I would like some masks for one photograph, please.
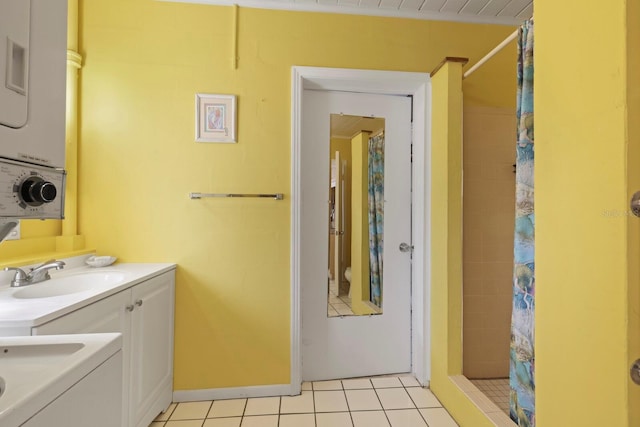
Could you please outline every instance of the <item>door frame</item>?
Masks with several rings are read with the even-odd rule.
[[[301,320],[300,310],[301,300],[300,254],[301,240],[301,166],[302,118],[305,113],[303,95],[304,89],[413,96],[413,118],[412,135],[413,145],[412,242],[414,247],[411,276],[412,282],[411,305],[411,360],[412,372],[420,383],[427,386],[430,380],[430,280],[430,214],[431,210],[430,201],[431,178],[430,174],[431,146],[430,134],[431,124],[431,84],[429,74],[423,73],[292,66],[291,130],[291,251],[290,255],[291,275],[291,304],[290,311],[291,333],[291,352],[290,395],[300,394],[302,381]]]

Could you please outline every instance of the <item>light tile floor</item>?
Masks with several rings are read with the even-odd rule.
[[[328,317],[351,316],[355,315],[351,308],[351,298],[347,295],[339,295],[338,285],[334,281],[330,281],[329,284],[328,305],[327,310]]]
[[[509,383],[509,379],[495,379],[469,380],[504,412],[509,415],[510,388]]]
[[[456,423],[429,389],[420,387],[416,379],[408,375],[363,378],[303,383],[301,396],[290,396],[174,403],[152,423],[149,427],[458,427]]]

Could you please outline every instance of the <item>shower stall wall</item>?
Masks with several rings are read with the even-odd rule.
[[[483,107],[464,107],[463,168],[463,374],[469,378],[505,378],[509,376],[509,357],[512,299],[513,251],[513,236],[515,212],[515,177],[514,170],[515,156],[514,141],[516,133],[516,114],[515,109]]]

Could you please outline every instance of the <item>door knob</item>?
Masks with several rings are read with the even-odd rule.
[[[637,359],[632,365],[630,369],[630,374],[632,381],[636,384],[640,385],[640,359]]]
[[[413,252],[414,246],[412,245],[410,245],[404,242],[402,242],[399,246],[399,250],[402,252]]]

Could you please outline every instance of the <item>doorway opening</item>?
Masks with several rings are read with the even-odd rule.
[[[413,181],[415,185],[413,192],[412,217],[416,219],[410,236],[414,247],[411,275],[413,286],[411,294],[411,371],[422,385],[428,385],[430,376],[430,356],[429,352],[430,330],[428,310],[430,294],[428,268],[430,256],[427,230],[430,216],[429,196],[430,178],[427,167],[430,157],[430,110],[430,79],[428,74],[416,73],[300,67],[293,67],[292,80],[292,143],[291,234],[292,238],[291,251],[291,394],[299,394],[302,377],[301,323],[301,301],[302,265],[305,261],[300,257],[302,221],[301,155],[303,122],[308,107],[303,95],[305,90],[354,92],[368,94],[411,96],[413,100],[413,125],[411,131],[413,143]]]

